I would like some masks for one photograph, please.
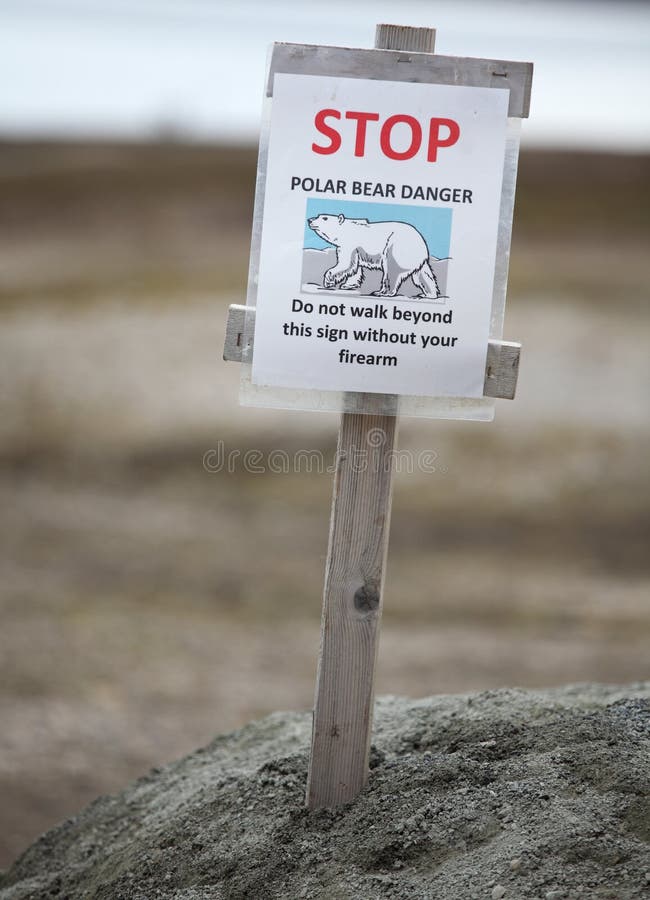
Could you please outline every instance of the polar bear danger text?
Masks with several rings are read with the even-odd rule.
[[[309,194],[315,194],[396,199],[411,199],[445,203],[472,203],[473,190],[466,188],[402,183],[378,182],[353,180],[349,183],[344,179],[319,178],[311,176],[291,175],[290,190],[300,190]]]

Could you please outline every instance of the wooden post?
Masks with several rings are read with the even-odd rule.
[[[320,647],[306,803],[311,808],[332,807],[354,800],[367,782],[374,693],[374,676],[381,617],[385,564],[389,535],[392,492],[393,460],[397,436],[397,416],[343,413],[339,433],[324,589]],[[436,30],[379,24],[376,34],[375,48],[380,49],[433,53]],[[377,394],[378,405],[386,403],[387,398]]]

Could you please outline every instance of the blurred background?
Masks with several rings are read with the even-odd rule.
[[[0,9],[0,568],[0,868],[47,828],[98,795],[272,709],[309,709],[313,695],[331,486],[328,473],[255,474],[206,471],[201,461],[208,450],[320,450],[332,461],[337,431],[336,416],[238,408],[238,365],[220,362],[227,305],[244,299],[256,162],[256,140],[267,47],[274,40],[372,47],[376,21],[437,27],[440,53],[535,61],[532,109],[523,131],[505,338],[524,343],[518,397],[499,403],[493,424],[403,420],[401,447],[436,453],[436,472],[397,475],[377,691],[417,696],[511,685],[544,686],[577,681],[625,682],[648,677],[648,354],[650,131],[650,10],[645,3],[551,2],[364,2],[210,2],[206,0],[5,0]]]

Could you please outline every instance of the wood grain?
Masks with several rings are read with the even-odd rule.
[[[520,357],[521,347],[520,343],[501,341],[502,342],[490,341],[488,345],[484,386],[484,396],[506,399],[514,399],[516,389]]]
[[[404,26],[383,23],[376,26],[375,43],[375,49],[388,50],[394,50],[402,52],[421,52],[431,54],[435,52],[436,29]]]
[[[266,95],[272,96],[274,74],[301,74],[420,83],[430,83],[508,89],[510,93],[508,113],[510,117],[526,118],[529,114],[533,69],[532,63],[515,61],[448,56],[420,52],[419,47],[409,47],[399,51],[393,47],[378,53],[376,49],[362,49],[283,43],[275,43],[273,49]],[[380,26],[394,29],[398,26]],[[420,29],[407,29],[414,33]]]
[[[374,691],[374,674],[382,605],[385,562],[389,532],[392,490],[391,453],[396,447],[397,417],[343,413],[341,418],[324,589],[320,650],[313,723],[312,744],[306,802],[311,808],[332,807],[352,800],[362,790],[367,778]]]
[[[224,361],[233,361],[242,362],[244,345],[244,336],[246,332],[246,321],[247,313],[250,317],[250,323],[254,322],[255,308],[236,304],[230,304],[228,311],[224,341],[223,356]],[[252,340],[248,346],[252,346]]]

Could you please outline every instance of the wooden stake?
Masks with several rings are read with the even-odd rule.
[[[311,808],[332,807],[354,800],[367,782],[374,693],[374,675],[381,617],[385,564],[388,543],[392,494],[393,457],[397,435],[397,415],[370,415],[343,413],[339,434],[324,590],[321,636],[306,803]],[[434,52],[435,30],[388,25],[377,25],[375,48],[428,53]],[[386,405],[387,397],[376,395],[377,405]]]

